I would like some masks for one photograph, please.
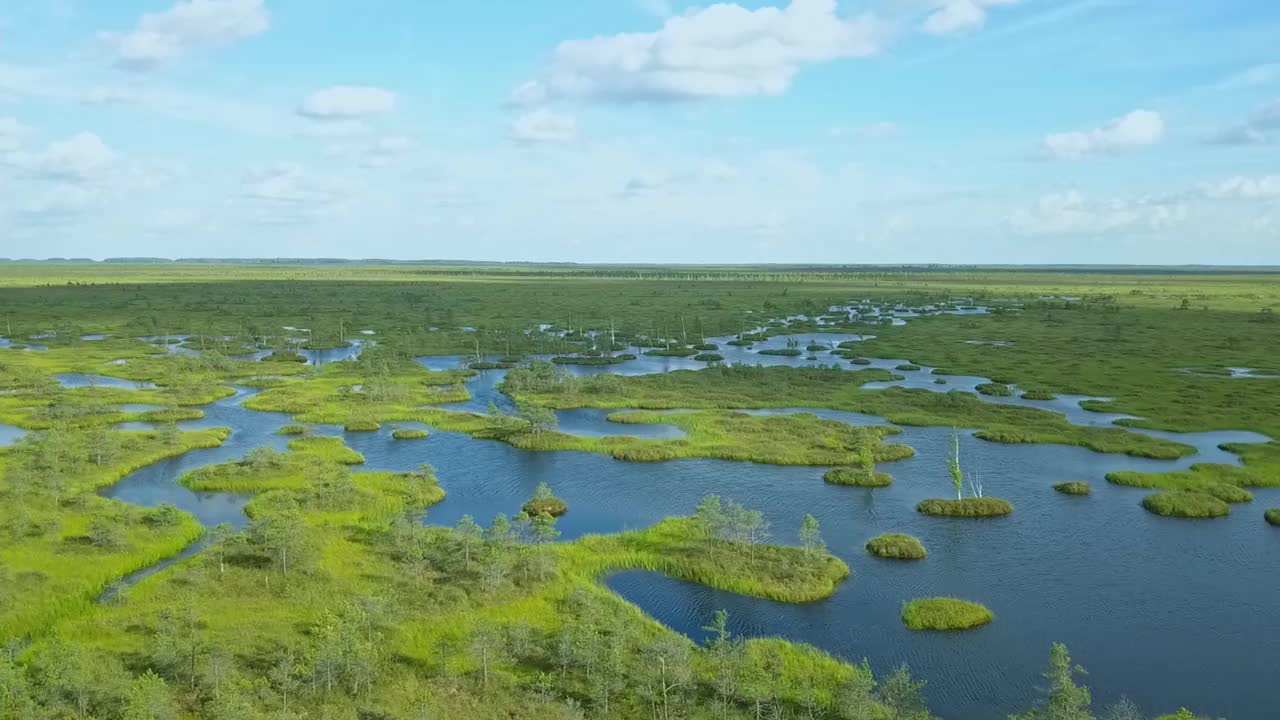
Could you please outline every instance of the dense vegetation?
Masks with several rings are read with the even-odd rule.
[[[927,552],[923,544],[914,536],[898,533],[886,533],[871,539],[866,544],[866,549],[877,556],[885,558],[911,560],[926,558]]]
[[[1013,511],[1012,505],[1006,501],[1001,499],[988,497],[966,497],[961,499],[930,499],[924,500],[917,504],[917,511],[923,514],[952,517],[982,518],[997,517],[1008,515]]]
[[[1069,481],[1056,484],[1053,487],[1057,492],[1069,495],[1080,496],[1090,495],[1091,487],[1089,483],[1085,481]]]
[[[1211,495],[1190,491],[1171,491],[1150,494],[1143,498],[1142,506],[1154,514],[1170,517],[1197,519],[1222,517],[1230,514],[1231,508],[1227,503]]]

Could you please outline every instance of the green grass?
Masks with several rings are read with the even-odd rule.
[[[298,435],[305,435],[310,431],[310,427],[302,424],[287,424],[275,432],[280,435],[287,435],[291,436]]]
[[[1085,481],[1071,481],[1054,484],[1053,489],[1060,493],[1075,496],[1084,496],[1089,495],[1091,491],[1091,487],[1089,483]]]
[[[882,558],[912,560],[924,559],[927,554],[925,547],[918,539],[911,535],[896,533],[886,533],[869,540],[865,546],[868,551]]]
[[[1051,401],[1056,399],[1057,397],[1054,393],[1044,390],[1032,389],[1025,392],[1021,395],[1022,399],[1036,401]]]
[[[1106,480],[1110,483],[1129,487],[1201,494],[1211,496],[1225,503],[1244,503],[1253,501],[1253,495],[1242,488],[1238,483],[1247,482],[1248,477],[1240,467],[1216,465],[1197,465],[1191,470],[1166,473],[1148,473],[1125,471],[1107,473]]]
[[[1150,494],[1143,498],[1142,505],[1148,511],[1161,516],[1194,519],[1203,519],[1223,517],[1231,513],[1230,505],[1218,498],[1205,493],[1189,491],[1169,491]]]
[[[1264,511],[1264,519],[1270,524],[1274,526],[1280,526],[1280,508],[1272,508]]]
[[[914,364],[910,363],[898,364],[895,369],[901,371],[917,371],[921,370],[921,366]]]
[[[983,605],[969,601],[948,597],[936,597],[911,600],[903,605],[902,612],[903,623],[910,629],[918,631],[954,631],[971,629],[990,623],[994,618],[993,613]]]
[[[556,517],[563,515],[568,509],[567,503],[559,497],[550,497],[548,498],[534,498],[527,501],[522,505],[522,510],[532,517],[544,513]]]
[[[345,422],[343,427],[345,432],[371,432],[379,430],[381,426],[378,422],[372,420],[362,419],[353,419]]]
[[[938,516],[973,518],[982,518],[999,517],[1009,515],[1013,510],[1012,505],[1006,501],[1001,499],[988,497],[976,498],[972,496],[958,500],[952,499],[930,499],[924,500],[917,504],[916,510],[923,514]]]
[[[392,431],[392,437],[398,440],[421,439],[429,437],[429,431],[418,428],[401,428]]]
[[[824,482],[841,485],[870,488],[886,487],[891,485],[893,481],[892,476],[887,473],[875,471],[869,472],[865,469],[852,467],[832,468],[824,474]]]

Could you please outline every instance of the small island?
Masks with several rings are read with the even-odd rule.
[[[418,439],[422,439],[429,436],[429,432],[425,429],[411,428],[401,428],[393,431],[392,434],[393,439],[401,440]]]
[[[1075,496],[1085,496],[1089,495],[1091,491],[1091,487],[1089,483],[1084,481],[1071,481],[1054,484],[1053,489],[1060,493]]]
[[[848,486],[872,488],[886,487],[892,484],[892,476],[887,473],[875,471],[873,467],[862,468],[842,467],[827,471],[824,475],[824,481],[828,483]]]
[[[910,630],[956,631],[974,628],[990,623],[994,617],[993,613],[981,604],[950,597],[936,597],[913,600],[903,605],[901,617],[904,623]]]
[[[916,560],[925,558],[927,554],[925,547],[918,538],[910,535],[898,533],[887,533],[876,537],[867,542],[865,547],[869,552],[882,558],[906,560]]]
[[[999,517],[1011,514],[1013,510],[1012,504],[999,498],[981,497],[966,497],[959,499],[926,499],[917,504],[917,511],[924,514],[938,516],[974,518]]]
[[[984,395],[998,397],[1009,397],[1013,395],[1013,391],[1005,384],[991,382],[993,383],[983,383],[976,386],[977,392]]]
[[[1265,511],[1264,516],[1265,520],[1271,525],[1280,527],[1280,508],[1272,508]]]
[[[366,420],[354,419],[344,423],[344,431],[349,432],[372,432],[380,429],[380,424],[372,420]]]
[[[309,430],[308,426],[301,424],[289,424],[282,427],[276,431],[276,434],[290,436],[306,434]]]
[[[1154,493],[1143,498],[1142,505],[1148,511],[1161,516],[1191,519],[1205,519],[1223,517],[1229,515],[1231,511],[1228,503],[1214,496],[1194,491],[1170,491]]]
[[[555,517],[563,515],[568,508],[564,500],[555,496],[547,483],[543,482],[536,487],[533,497],[522,505],[522,509],[529,517],[536,517],[542,514],[546,514]]]

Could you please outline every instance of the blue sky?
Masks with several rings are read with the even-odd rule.
[[[341,0],[6,0],[0,8],[0,257],[200,256],[445,258],[611,262],[1280,263],[1280,3],[1258,0],[786,0],[709,5],[659,0],[499,1]]]

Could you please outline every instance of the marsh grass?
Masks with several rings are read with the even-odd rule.
[[[1057,399],[1057,396],[1053,393],[1045,390],[1033,389],[1022,393],[1021,398],[1026,400],[1037,401],[1051,401]]]
[[[916,510],[923,514],[938,516],[970,518],[984,518],[1001,517],[1011,514],[1013,510],[1012,505],[1006,501],[998,498],[986,497],[968,497],[959,500],[951,499],[930,499],[924,500],[917,504]]]
[[[983,605],[969,601],[948,597],[916,599],[905,603],[902,609],[902,620],[910,630],[952,631],[972,629],[989,623],[994,619],[993,613]]]
[[[1270,524],[1274,526],[1280,526],[1280,508],[1272,508],[1264,511],[1264,519]]]
[[[418,428],[401,428],[393,431],[391,436],[395,439],[400,440],[421,439],[429,437],[429,431]]]
[[[1207,519],[1228,516],[1231,511],[1230,505],[1218,498],[1205,493],[1189,491],[1169,491],[1150,494],[1143,498],[1142,505],[1148,511],[1161,516],[1192,519]]]
[[[889,487],[894,480],[890,474],[877,471],[868,472],[865,468],[848,467],[834,468],[824,473],[824,481],[833,484],[858,487],[871,488]]]
[[[1191,470],[1166,473],[1148,473],[1128,471],[1109,472],[1105,477],[1109,483],[1129,487],[1201,494],[1208,495],[1227,503],[1244,503],[1253,501],[1253,495],[1236,483],[1248,481],[1248,475],[1234,466],[1215,466],[1211,469],[1204,465],[1198,465]]]
[[[289,424],[282,427],[276,431],[276,434],[289,436],[304,435],[310,431],[310,427],[302,424]]]
[[[1085,496],[1091,494],[1091,487],[1089,483],[1085,481],[1071,481],[1054,484],[1053,489],[1058,492],[1063,494],[1077,496]]]
[[[983,383],[976,386],[977,392],[984,395],[1000,397],[1009,397],[1013,395],[1013,391],[1005,384],[991,382],[993,383]]]
[[[927,552],[919,539],[907,534],[893,533],[886,533],[871,539],[866,544],[867,551],[880,557],[890,559],[915,560],[926,558]]]

